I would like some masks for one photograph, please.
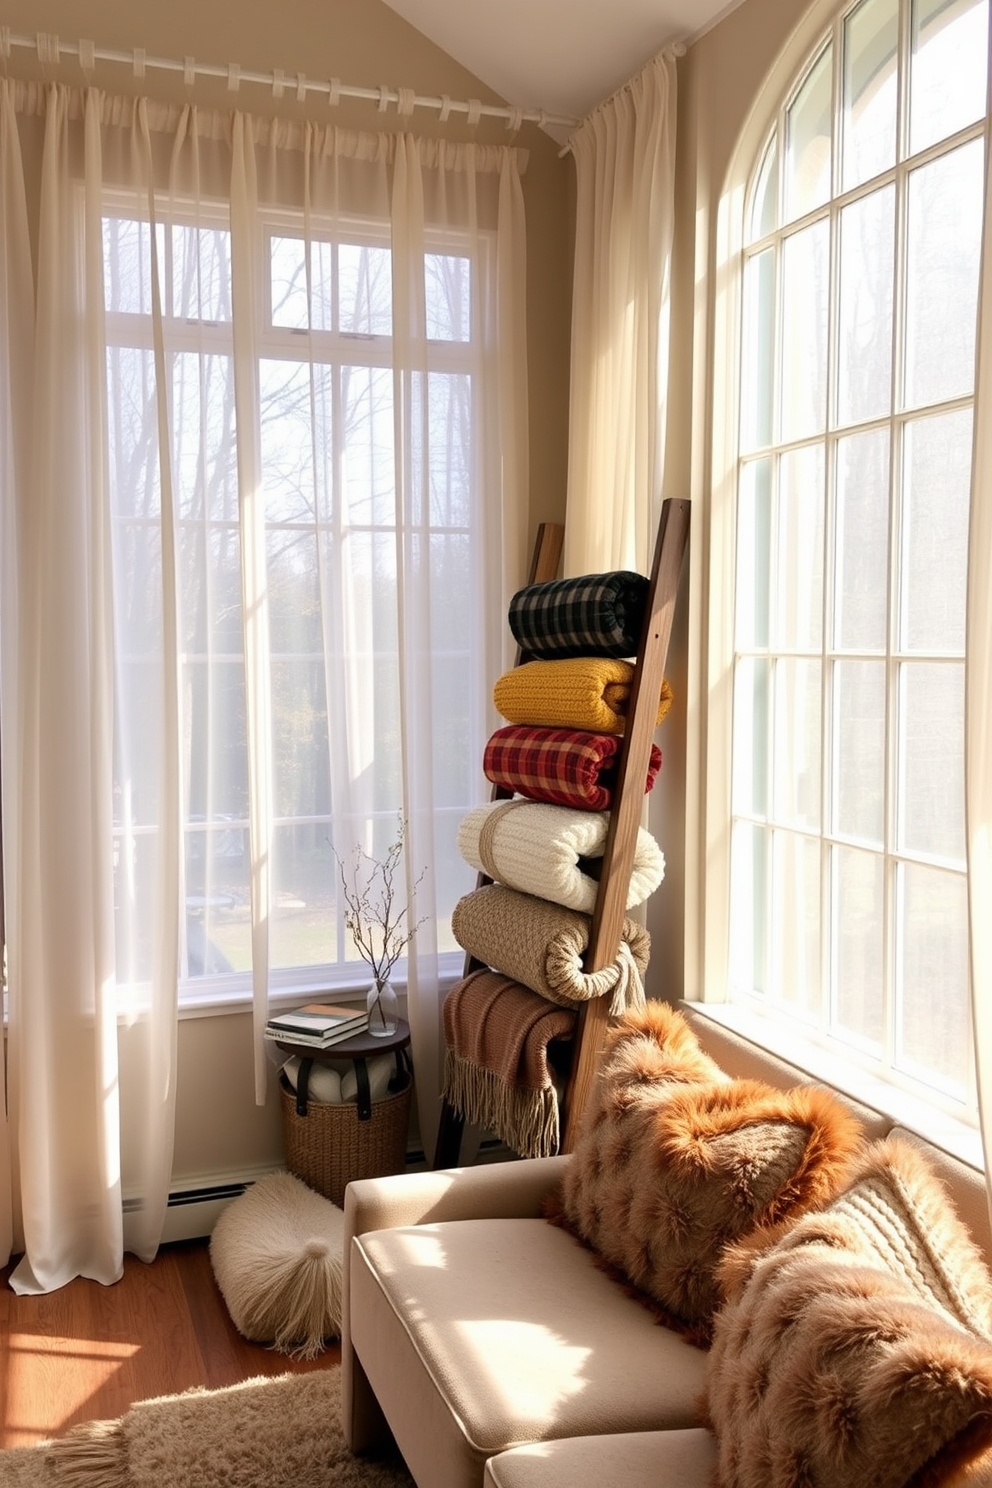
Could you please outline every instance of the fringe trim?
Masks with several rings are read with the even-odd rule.
[[[558,1151],[560,1135],[557,1093],[551,1085],[537,1090],[507,1085],[495,1071],[462,1059],[451,1048],[446,1048],[444,1071],[444,1098],[463,1119],[493,1132],[521,1157],[537,1157],[555,1155]]]
[[[125,1433],[121,1421],[95,1421],[75,1428],[50,1444],[46,1456],[53,1469],[53,1483],[60,1488],[130,1488],[127,1462]]]
[[[610,1009],[610,1016],[616,1018],[622,1017],[625,1012],[643,1009],[646,1000],[642,979],[630,945],[625,941],[621,941],[617,955],[618,981],[613,993]]]
[[[340,1335],[342,1260],[340,1254],[333,1254],[328,1240],[316,1237],[308,1242],[290,1270],[283,1256],[259,1259],[236,1296],[231,1299],[238,1328],[247,1338],[259,1341],[269,1340],[274,1350],[297,1359],[312,1360],[323,1352],[326,1339]]]

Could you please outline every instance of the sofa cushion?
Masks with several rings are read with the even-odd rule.
[[[755,1227],[826,1201],[838,1187],[850,1157],[860,1143],[860,1126],[830,1092],[809,1085],[783,1092],[756,1081],[730,1081],[702,1051],[681,1015],[665,1004],[652,1002],[642,1011],[625,1015],[610,1034],[599,1081],[582,1121],[560,1194],[561,1220],[659,1308],[662,1317],[706,1341],[713,1313],[722,1299],[714,1271],[725,1246]]]
[[[658,1327],[644,1308],[622,1294],[569,1235],[540,1219],[468,1220],[368,1232],[353,1240],[350,1261],[350,1327],[353,1346],[416,1480],[440,1488],[478,1488],[487,1457],[521,1443],[576,1436],[699,1426],[706,1355],[676,1335]]]
[[[716,1440],[708,1430],[696,1429],[578,1438],[517,1448],[488,1459],[485,1472],[485,1488],[577,1488],[587,1484],[592,1488],[712,1488],[717,1460]]]
[[[721,1483],[739,1488],[847,1488],[854,1483],[901,1488],[927,1469],[927,1483],[942,1483],[992,1447],[992,1275],[922,1155],[904,1143],[892,1138],[873,1145],[855,1167],[849,1186],[822,1211],[749,1238],[727,1254],[719,1273],[730,1298],[717,1319],[708,1367],[708,1404],[720,1451]]]

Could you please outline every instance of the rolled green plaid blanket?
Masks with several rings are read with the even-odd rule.
[[[628,570],[532,584],[517,592],[510,601],[508,618],[511,631],[521,649],[536,659],[557,659],[590,655],[627,659],[638,651],[649,586],[647,578]]]

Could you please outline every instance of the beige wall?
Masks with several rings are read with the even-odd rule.
[[[350,85],[408,87],[423,95],[502,102],[493,92],[378,0],[282,0],[271,6],[209,0],[4,0],[2,21],[14,34],[34,36],[39,30],[75,43],[82,37],[108,49],[143,47],[148,55],[197,60],[266,72],[281,67],[290,78],[300,69],[313,79],[336,77]],[[530,153],[523,181],[528,237],[528,337],[530,402],[531,530],[542,520],[563,520],[566,476],[573,200],[571,160],[559,158],[558,145],[534,126],[524,124],[515,142]],[[263,1109],[254,1104],[250,1014],[240,1013],[182,1019],[178,1035],[177,1118],[173,1174],[182,1187],[277,1164],[282,1156],[279,1107],[275,1089]],[[110,92],[136,92],[179,101],[185,97],[181,76],[149,70],[142,85],[125,65],[101,64],[94,80]],[[345,99],[332,117],[347,127],[374,128],[382,122],[374,104]],[[276,107],[266,88],[243,84],[238,104],[259,115]],[[204,106],[230,107],[226,82],[198,81],[195,97]],[[42,76],[34,53],[15,49],[9,67],[13,76]],[[481,120],[475,137],[485,143],[505,143],[509,138],[503,120]],[[412,127],[426,134],[438,129],[435,113],[418,109]],[[122,1088],[125,1186],[128,1167],[129,1091]],[[75,85],[83,80],[77,62],[67,60],[54,75]],[[446,133],[449,137],[471,138],[465,117],[452,114]],[[327,104],[312,97],[305,107],[321,118],[330,118]],[[280,108],[294,115],[301,107],[288,94]],[[395,112],[385,122],[395,128]]]

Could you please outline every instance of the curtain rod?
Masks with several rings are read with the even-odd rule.
[[[5,62],[14,48],[35,50],[42,66],[59,64],[63,56],[76,57],[85,76],[92,72],[97,61],[131,65],[135,78],[144,78],[147,68],[182,74],[186,87],[191,86],[197,76],[226,79],[229,91],[236,93],[242,82],[270,87],[275,98],[281,99],[287,89],[295,93],[297,101],[303,102],[309,93],[324,94],[332,108],[344,97],[375,102],[381,114],[395,103],[399,117],[408,117],[416,107],[436,110],[442,123],[453,113],[464,113],[470,126],[476,125],[481,117],[503,118],[513,133],[525,122],[573,129],[579,121],[575,118],[508,106],[486,104],[477,99],[454,100],[446,96],[422,96],[410,88],[364,87],[342,84],[339,79],[313,80],[300,71],[288,78],[280,68],[267,73],[243,69],[234,62],[226,66],[200,62],[189,56],[177,59],[148,56],[142,47],[129,51],[96,47],[92,41],[62,42],[57,35],[39,32],[34,37],[12,34],[9,27],[0,27],[0,58]]]

